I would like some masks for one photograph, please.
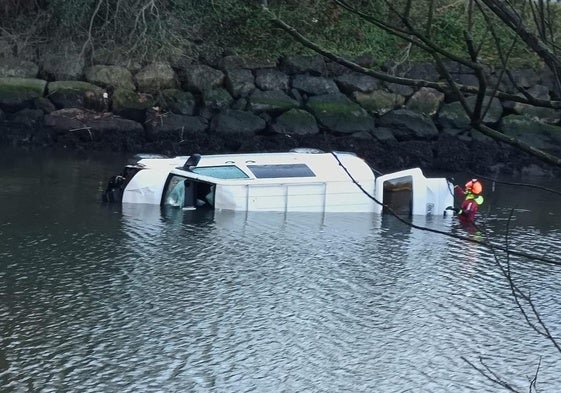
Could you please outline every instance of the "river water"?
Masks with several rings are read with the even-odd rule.
[[[358,215],[274,214],[162,211],[158,208],[105,206],[98,199],[107,177],[120,169],[124,157],[72,157],[4,152],[0,159],[0,392],[501,392],[506,391],[467,363],[490,370],[521,391],[527,391],[535,374],[540,392],[561,392],[561,353],[527,325],[512,298],[510,289],[494,258],[484,246],[408,227],[389,216]],[[507,232],[512,249],[559,260],[561,253],[561,224],[560,197],[555,194],[505,185],[486,183],[486,202],[481,212],[481,232],[469,235],[450,217],[414,218],[417,225],[504,244]],[[561,342],[561,267],[512,256],[510,263],[514,279],[525,293],[531,293],[536,308],[553,335]],[[547,186],[560,189],[561,183],[548,181]],[[498,252],[498,260],[505,263],[504,253]]]

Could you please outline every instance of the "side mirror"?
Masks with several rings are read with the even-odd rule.
[[[197,166],[201,158],[201,155],[199,154],[192,154],[187,160],[184,165],[183,168],[184,170],[188,170],[190,171],[195,167]]]

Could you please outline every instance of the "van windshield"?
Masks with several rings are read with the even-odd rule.
[[[250,178],[241,169],[236,166],[232,165],[226,166],[199,167],[192,168],[192,172],[202,175],[222,179],[243,179]]]

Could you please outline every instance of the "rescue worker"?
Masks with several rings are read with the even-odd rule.
[[[484,200],[483,196],[481,194],[483,186],[477,179],[472,179],[466,183],[464,189],[457,185],[454,186],[454,191],[457,196],[463,198],[460,208],[455,208],[451,206],[447,207],[446,210],[453,210],[458,216],[461,223],[468,224],[473,224],[475,220],[475,216],[479,206],[483,204]]]

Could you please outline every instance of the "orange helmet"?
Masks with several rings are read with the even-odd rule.
[[[476,179],[472,179],[465,184],[465,190],[472,193],[477,195],[481,193],[482,191],[482,184]]]

